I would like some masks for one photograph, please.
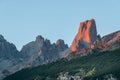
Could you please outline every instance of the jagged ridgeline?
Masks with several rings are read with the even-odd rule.
[[[37,36],[35,41],[32,41],[27,44],[23,46],[22,50],[20,51],[17,50],[15,45],[12,43],[11,43],[4,39],[4,38],[1,34],[0,37],[0,80],[9,75],[24,68],[30,67],[34,67],[40,65],[49,63],[57,60],[58,59],[59,59],[65,56],[66,51],[68,51],[68,45],[64,43],[65,42],[61,39],[58,39],[55,44],[54,42],[53,45],[48,39],[44,39],[41,35]]]
[[[36,80],[62,80],[64,79],[62,78],[67,78],[63,80],[66,80],[69,78],[71,80],[103,80],[120,80],[120,49],[116,49],[118,50],[111,51],[107,51],[99,53],[88,55],[89,56],[79,57],[80,56],[75,57],[69,61],[66,59],[62,59],[56,62],[51,63],[40,66],[34,68],[30,68],[24,69],[13,74],[5,78],[4,80]]]
[[[90,79],[93,78],[101,76],[100,78],[107,76],[107,78],[110,77],[114,77],[114,75],[118,78],[120,78],[116,75],[119,75],[119,65],[120,67],[119,61],[120,57],[119,53],[120,45],[120,31],[117,31],[102,37],[97,33],[97,29],[96,24],[94,19],[90,19],[92,20],[87,20],[83,22],[81,22],[77,33],[75,37],[72,42],[71,46],[69,48],[68,45],[62,39],[58,39],[55,43],[51,43],[49,39],[46,39],[40,35],[37,36],[35,40],[30,42],[23,46],[22,50],[20,51],[17,50],[15,44],[11,43],[4,39],[4,38],[1,34],[0,37],[0,80],[4,78],[8,80],[34,80],[32,79],[39,80],[56,80],[56,79],[60,80],[64,77],[67,76],[71,77],[76,79],[77,78],[82,78],[86,79],[90,77]],[[6,78],[5,77],[11,74],[14,74],[10,76]],[[84,75],[82,74],[80,73],[84,73]]]

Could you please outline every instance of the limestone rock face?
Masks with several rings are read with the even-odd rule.
[[[66,49],[68,49],[68,47],[64,42],[62,39],[57,40],[56,43],[51,44],[50,40],[46,39],[45,39],[41,36],[40,35],[36,37],[36,40],[28,43],[29,44],[24,45],[21,51],[20,52],[16,49],[15,45],[11,43],[4,39],[4,38],[1,34],[0,36],[0,66],[1,64],[0,69],[0,80],[1,80],[6,76],[11,74],[17,71],[27,67],[32,67],[37,66],[41,64],[43,64],[54,61],[57,59],[64,57],[64,56],[66,52],[67,54]],[[8,74],[4,74],[4,71],[10,72]]]
[[[120,47],[120,31],[115,31],[117,32],[114,32],[110,34],[106,35],[101,38],[102,42],[102,44],[106,44],[106,46],[107,48],[105,49],[109,50],[113,50]]]
[[[110,34],[106,35],[102,37],[102,44],[108,43],[107,44],[109,45],[115,42],[120,39],[120,31],[115,31],[117,32],[114,32]]]
[[[18,51],[17,50],[15,45],[6,41],[2,35],[0,35],[0,58],[7,59],[15,59],[16,57],[16,59],[20,58],[20,55]]]
[[[22,48],[21,52],[23,55],[26,62],[31,66],[35,66],[49,62],[53,61],[61,57],[61,54],[63,54],[62,52],[68,48],[68,47],[64,42],[62,39],[57,40],[56,43],[51,44],[50,40],[46,39],[45,39],[41,36],[40,35],[36,37],[36,40],[31,42],[27,44]]]
[[[12,43],[8,42],[1,34],[0,37],[0,80],[3,80],[1,79],[8,75],[18,70],[19,70],[19,66],[15,66],[18,64],[19,64],[20,60],[22,56],[16,48],[16,46]],[[7,74],[3,72],[5,71],[9,72]]]
[[[21,51],[22,54],[25,59],[29,58],[30,57],[35,53],[39,52],[39,49],[43,46],[44,42],[44,38],[43,37],[39,35],[40,36],[37,36],[35,41],[29,42],[28,44],[24,45]]]
[[[73,41],[70,47],[71,50],[74,51],[79,50],[83,48],[85,48],[89,46],[93,43],[94,43],[94,42],[97,38],[97,33],[95,21],[96,20],[92,19],[90,20],[86,20],[88,21],[81,22],[79,27],[78,32]]]
[[[59,51],[64,51],[67,47],[68,49],[68,45],[64,43],[64,40],[60,39],[58,39],[55,44],[56,44],[58,52]]]

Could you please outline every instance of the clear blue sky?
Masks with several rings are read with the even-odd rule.
[[[0,0],[0,34],[1,34],[10,42],[14,43],[17,47],[19,50],[23,47],[22,46],[31,41],[35,40],[35,38],[37,35],[41,35],[46,38],[50,39],[52,43],[56,41],[58,39],[64,39],[66,43],[70,45],[74,37],[77,32],[79,25],[80,22],[85,20],[88,19],[94,18],[96,20],[97,30],[99,34],[104,35],[115,31],[120,30],[120,0]]]

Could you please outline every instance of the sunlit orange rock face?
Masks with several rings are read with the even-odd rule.
[[[97,33],[95,21],[94,19],[90,19],[92,20],[88,20],[80,23],[79,29],[77,34],[74,39],[70,47],[71,50],[74,51],[79,50],[83,48],[85,48],[91,45],[97,38]]]

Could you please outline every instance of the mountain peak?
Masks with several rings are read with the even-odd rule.
[[[58,39],[55,44],[57,45],[64,44],[64,40],[60,39]]]
[[[44,41],[44,38],[40,35],[37,36],[35,41],[38,42]]]
[[[94,19],[90,19],[92,20],[87,20],[83,22],[81,22],[79,27],[78,32],[73,41],[70,47],[71,50],[74,51],[79,50],[86,47],[90,46],[90,44],[91,44],[95,41],[97,37],[97,33],[95,21]]]
[[[91,20],[86,20],[82,22],[79,23],[82,24],[87,24],[90,23],[88,24],[94,23],[95,25],[95,19],[89,19]]]
[[[2,35],[0,33],[0,41],[6,41]]]

